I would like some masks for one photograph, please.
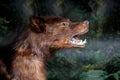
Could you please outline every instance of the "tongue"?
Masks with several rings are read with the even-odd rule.
[[[73,36],[73,38],[78,38],[78,35],[74,35],[76,36]]]
[[[75,35],[73,38],[77,40],[79,40],[78,35]]]
[[[80,41],[78,37],[75,37],[71,39],[74,41],[78,41],[79,42]]]

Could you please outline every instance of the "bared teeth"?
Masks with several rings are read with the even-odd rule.
[[[87,43],[86,38],[83,42],[83,43]]]
[[[77,41],[72,41],[73,44],[77,43],[75,42]]]
[[[87,43],[86,39],[82,40],[81,41],[78,37],[78,34],[74,34],[76,35],[72,35],[69,39],[69,43],[76,46],[85,46],[86,42]]]
[[[75,45],[79,45],[77,46],[81,45],[85,45],[87,43],[86,39],[84,40],[77,40],[73,38],[74,39],[70,40],[70,44],[71,43]]]

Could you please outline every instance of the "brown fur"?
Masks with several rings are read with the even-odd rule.
[[[43,17],[33,16],[31,17],[30,18],[30,23],[17,40],[13,48],[12,46],[12,50],[11,54],[9,53],[10,57],[9,55],[3,51],[6,55],[1,57],[3,58],[6,56],[9,56],[5,59],[1,59],[0,62],[0,70],[2,74],[8,75],[6,80],[46,80],[46,77],[44,67],[45,66],[44,64],[47,59],[52,55],[53,55],[56,50],[62,48],[80,48],[85,46],[77,46],[69,44],[68,41],[69,37],[74,34],[78,33],[83,34],[87,32],[88,30],[87,24],[83,22],[72,22],[68,19],[66,19],[59,17]],[[9,64],[10,65],[5,65],[7,62],[3,64],[4,61],[8,59],[8,60]],[[7,66],[5,70],[2,69],[3,66]],[[11,58],[13,59],[9,60]],[[1,80],[3,79],[2,77]],[[2,68],[1,66],[2,64]],[[2,73],[3,72],[5,73]]]

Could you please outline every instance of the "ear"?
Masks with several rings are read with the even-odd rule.
[[[39,32],[45,32],[45,27],[46,29],[45,23],[45,19],[43,17],[31,16],[30,17],[30,24],[32,28],[33,29],[37,32],[41,33]]]

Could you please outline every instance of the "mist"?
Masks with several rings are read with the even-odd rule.
[[[83,49],[77,50],[77,51],[81,53],[77,53],[75,54],[80,54],[85,53],[83,54],[87,56],[93,53],[91,52],[94,51],[99,54],[105,58],[107,58],[112,55],[115,54],[119,53],[119,47],[118,43],[120,42],[119,37],[120,36],[117,36],[118,40],[113,38],[117,35],[115,34],[113,34],[114,35],[110,36],[109,33],[112,34],[112,29],[115,27],[112,27],[109,32],[107,24],[108,26],[109,24],[109,20],[108,20],[111,15],[111,13],[113,10],[115,6],[115,2],[112,0],[108,0],[92,1],[87,0],[85,1],[81,0],[81,1],[74,0],[76,1],[68,0],[64,1],[58,0],[55,1],[51,0],[48,1],[48,0],[41,1],[37,0],[14,0],[14,2],[11,2],[10,5],[12,5],[12,10],[17,14],[17,18],[21,18],[16,21],[20,21],[16,24],[20,24],[16,27],[15,31],[12,31],[12,30],[7,34],[6,34],[5,38],[3,38],[1,45],[6,45],[12,42],[15,38],[24,28],[24,26],[28,24],[29,20],[29,16],[33,15],[42,16],[60,16],[71,19],[73,21],[77,21],[86,20],[86,19],[90,21],[90,29],[88,33],[89,34],[91,34],[87,36],[89,37],[88,42],[85,49]],[[64,49],[66,50],[59,50],[63,53],[70,55],[75,52],[76,50],[72,49],[67,49],[69,50]],[[119,31],[117,28],[114,29],[116,32]],[[7,39],[10,38],[9,40],[11,40],[8,43]],[[94,39],[94,37],[98,37],[98,39]],[[79,56],[81,60],[82,58],[83,60],[82,56]],[[103,38],[104,39],[100,39],[101,35]],[[109,39],[108,37],[109,37],[114,37]],[[80,5],[83,7],[78,7]],[[106,35],[108,36],[104,36],[104,34]],[[14,28],[13,26],[12,28]],[[12,34],[12,38],[11,36]]]
[[[56,53],[60,54],[64,54],[67,58],[70,57],[68,58],[73,58],[79,61],[80,62],[84,63],[84,62],[88,61],[88,63],[92,61],[91,60],[95,62],[100,62],[98,61],[104,62],[108,61],[115,57],[118,57],[120,52],[120,46],[119,48],[120,44],[119,45],[120,41],[120,38],[118,37],[117,37],[113,39],[108,39],[108,38],[100,40],[92,40],[91,38],[87,39],[87,43],[85,48],[77,49],[62,49]]]
[[[120,64],[120,29],[119,25],[120,21],[119,19],[120,13],[120,8],[119,10],[120,5],[120,1],[118,0],[12,0],[1,0],[0,3],[0,11],[1,9],[0,16],[0,47],[2,47],[7,46],[15,41],[15,40],[24,29],[29,23],[29,18],[31,15],[38,16],[60,16],[64,18],[67,18],[74,22],[74,21],[78,21],[89,20],[90,23],[89,28],[89,32],[84,35],[78,37],[81,38],[87,38],[87,43],[85,48],[81,48],[77,49],[76,48],[70,49],[61,49],[57,51],[54,57],[49,60],[46,64],[48,79],[53,80],[89,80],[87,79],[94,80],[104,80],[103,77],[101,79],[101,75],[107,76],[107,80],[111,80],[111,75],[113,80],[117,80],[118,80],[119,77],[119,73],[116,73],[120,71],[119,62]],[[82,77],[83,75],[89,77],[85,79],[81,79],[81,75]],[[90,71],[94,72],[89,74],[86,73]],[[115,58],[119,58],[116,60],[111,60]],[[105,72],[105,74],[104,74],[99,71]],[[117,79],[115,79],[117,74]],[[110,63],[110,66],[107,64]],[[107,68],[105,67],[108,66]]]
[[[107,59],[116,54],[117,55],[120,51],[119,45],[120,39],[119,41],[119,36],[116,37],[116,33],[111,36],[110,37],[109,33],[112,34],[112,32],[109,32],[107,27],[106,24],[109,25],[107,21],[108,18],[109,20],[109,17],[114,8],[115,4],[116,3],[112,0],[108,0],[92,1],[87,0],[85,1],[81,0],[81,1],[74,0],[76,1],[68,0],[64,1],[58,0],[55,1],[51,0],[48,1],[48,0],[41,1],[37,0],[14,0],[15,1],[10,3],[12,6],[13,11],[17,14],[17,18],[21,18],[17,20],[20,21],[16,24],[20,24],[13,32],[11,31],[7,34],[6,34],[5,38],[2,39],[2,41],[1,45],[5,45],[9,44],[16,38],[17,34],[21,33],[21,32],[24,28],[24,26],[28,24],[29,20],[29,16],[33,15],[42,16],[59,16],[71,19],[73,21],[77,21],[86,20],[86,19],[90,21],[90,29],[88,33],[89,35],[88,34],[89,40],[88,38],[88,43],[84,49],[64,49],[60,50],[60,53],[64,53],[66,57],[74,54],[80,59],[83,59],[82,61],[85,59],[83,58],[87,59],[87,56],[89,56],[95,53],[101,56],[101,58],[103,58]],[[7,39],[11,40],[8,43]],[[80,5],[83,7],[78,7]],[[100,39],[99,37],[103,36]],[[99,38],[97,40],[96,36],[97,37]],[[106,35],[108,36],[104,36],[104,34]],[[106,32],[107,30],[108,32],[108,33]],[[115,40],[114,38],[115,35]],[[96,39],[93,38],[95,37]],[[111,37],[113,38],[108,38]],[[12,34],[12,38],[11,36]],[[92,55],[91,57],[93,57]]]

